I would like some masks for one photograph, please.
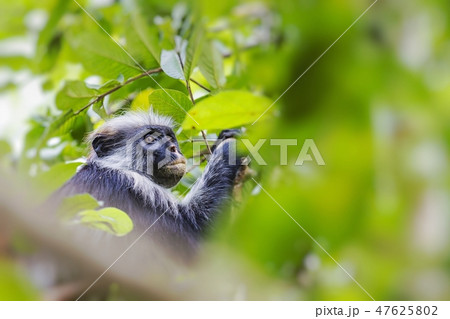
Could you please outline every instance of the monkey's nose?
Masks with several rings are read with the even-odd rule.
[[[177,152],[177,150],[176,146],[173,145],[169,147],[169,151],[175,153]]]

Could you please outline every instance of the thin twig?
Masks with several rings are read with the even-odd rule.
[[[152,69],[142,73],[134,77],[129,79],[123,83],[98,96],[81,109],[74,113],[74,115],[77,115],[89,107],[102,99],[106,96],[116,91],[124,86],[137,80],[142,78],[142,77],[161,72],[163,70],[160,68],[155,68],[157,69]]]
[[[203,89],[208,92],[211,92],[211,90],[207,88],[197,81],[192,78],[190,78],[190,82],[191,81]]]
[[[189,79],[186,79],[186,86],[189,93],[190,98],[193,104],[194,106],[195,104],[195,100],[193,96],[191,88],[189,83]],[[205,144],[210,155],[212,152],[209,145],[207,141],[206,135],[204,131],[205,130],[201,130],[202,135],[205,142]],[[177,53],[183,72],[184,70],[184,66],[181,57],[179,53]]]
[[[200,161],[198,165],[193,165],[185,172],[187,173],[191,172],[194,168],[199,167],[202,163],[206,161],[207,159],[204,153],[201,153],[196,156],[202,157],[200,159]]]
[[[186,80],[186,86],[189,93],[190,98],[193,104],[195,105],[195,101],[193,96],[191,88],[188,80]]]
[[[206,145],[207,149],[210,155],[211,153],[212,155],[212,152],[210,147],[207,141],[207,138],[205,133],[204,130],[201,130],[202,135]]]

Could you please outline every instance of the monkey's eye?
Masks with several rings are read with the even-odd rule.
[[[155,141],[156,139],[156,137],[151,134],[148,134],[144,139],[145,143],[149,144]]]

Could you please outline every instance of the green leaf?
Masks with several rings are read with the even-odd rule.
[[[149,100],[149,95],[155,90],[152,88],[148,88],[138,93],[134,99],[130,107],[130,110],[136,111],[137,110],[142,110],[146,111],[149,109],[150,105]]]
[[[105,109],[103,102],[104,99],[102,97],[102,99],[98,101],[92,105],[92,110],[99,116],[104,120],[108,118],[108,115]]]
[[[76,115],[71,108],[63,114],[56,119],[46,128],[39,141],[37,147],[38,150],[43,147],[48,140],[52,137],[58,135],[63,135],[66,133],[70,132],[76,119]]]
[[[161,53],[161,67],[166,74],[171,77],[177,79],[181,80],[185,80],[185,78],[182,65],[179,57],[176,51],[174,50],[165,50],[163,49]]]
[[[46,197],[59,188],[75,174],[78,167],[81,163],[60,163],[51,167],[48,171],[44,172],[32,179],[32,185],[36,191],[38,191],[43,197]]]
[[[30,130],[26,133],[24,141],[24,145],[22,150],[18,164],[18,171],[22,174],[28,176],[31,165],[38,160],[35,156],[30,156],[30,152],[33,155],[37,153],[36,149],[39,145],[43,135],[46,129],[43,125],[43,123],[32,120],[29,123],[31,126]]]
[[[35,68],[40,72],[48,71],[54,66],[61,48],[62,41],[62,32],[59,30],[58,25],[60,21],[67,9],[69,2],[64,0],[57,0],[55,5],[48,11],[51,13],[44,29],[39,33],[39,37],[36,44]]]
[[[170,115],[177,123],[181,124],[186,116],[187,112],[191,109],[193,105],[190,99],[183,93],[179,91],[175,90],[166,89],[164,90],[154,90],[149,96],[149,103],[153,110],[159,113],[159,114]]]
[[[186,52],[186,59],[184,65],[184,74],[186,79],[189,80],[192,73],[202,52],[201,50],[203,45],[204,39],[205,31],[202,24],[198,22],[195,26],[192,32],[192,34],[188,41]]]
[[[170,50],[175,49],[176,45],[175,39],[176,35],[176,33],[174,29],[173,31],[172,24],[172,19],[171,19],[167,17],[157,23],[157,27],[159,31],[159,36],[161,40],[159,41],[159,45],[162,49],[166,50]]]
[[[157,33],[152,35],[148,28],[148,27],[141,31],[135,28],[131,27],[127,27],[125,30],[126,45],[125,46],[126,49],[135,60],[143,67],[147,70],[149,69],[153,69],[159,66],[159,55],[156,59],[153,53],[160,53],[155,49],[153,47],[154,44],[150,42],[152,38],[157,40]]]
[[[222,129],[235,127],[255,121],[266,109],[271,103],[269,99],[262,96],[258,96],[246,91],[225,91],[204,99],[197,103],[189,112],[190,116],[186,116],[182,125],[183,129],[187,130],[192,129],[196,130],[205,129]],[[196,120],[200,126],[195,122]]]
[[[80,212],[84,210],[92,210],[98,208],[99,204],[97,200],[89,194],[78,194],[70,197],[64,198],[58,210],[59,214],[63,219],[67,220],[71,219],[75,216]]]
[[[157,63],[160,63],[160,57],[161,51],[159,43],[158,34],[158,29],[154,26],[149,26],[146,22],[144,18],[139,14],[135,13],[132,18],[132,22],[131,24],[133,28],[136,35],[136,41],[140,41],[152,55],[154,59]]]
[[[133,230],[133,223],[129,216],[126,213],[119,209],[111,207],[107,207],[99,210],[86,210],[76,214],[79,219],[77,222],[85,225],[89,227],[101,230],[112,234],[118,236],[123,236],[127,234]]]
[[[97,90],[89,88],[86,85],[83,81],[67,81],[62,89],[58,93],[56,96],[56,104],[59,110],[66,110],[71,109],[75,112],[82,108],[88,104],[92,98],[96,97],[98,93]]]
[[[101,93],[105,93],[108,91],[116,87],[121,85],[122,83],[117,80],[109,80],[98,88],[98,93],[103,94]]]
[[[216,45],[213,41],[209,41],[203,45],[201,56],[199,62],[199,67],[201,72],[211,86],[216,89],[221,88],[225,85],[226,79],[224,74],[223,61],[223,57],[221,53],[218,49]]]
[[[16,70],[30,68],[32,67],[32,63],[33,61],[25,57],[21,56],[0,56],[0,65],[7,65],[9,69]],[[15,85],[15,83],[13,82],[9,82],[8,85]],[[6,85],[6,83],[2,84],[2,89],[4,89],[4,85]]]
[[[119,74],[122,74],[126,79],[143,72],[142,70],[134,61],[113,39],[109,38],[106,34],[97,32],[79,32],[81,33],[71,34],[66,37],[70,45],[77,55],[79,56],[80,60],[88,71],[110,79],[116,79]]]

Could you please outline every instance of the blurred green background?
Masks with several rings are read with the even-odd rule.
[[[268,115],[254,125],[244,123],[250,140],[277,138],[299,139],[298,145],[288,147],[288,165],[280,165],[279,149],[266,142],[260,151],[268,166],[254,165],[258,183],[377,300],[448,300],[450,296],[450,202],[449,198],[450,92],[450,2],[446,0],[380,0],[313,66],[275,103]],[[86,154],[83,136],[116,110],[129,109],[140,103],[148,104],[148,94],[157,87],[150,79],[144,78],[113,93],[103,104],[42,139],[63,111],[56,98],[67,80],[82,81],[98,85],[140,73],[110,69],[89,58],[116,50],[112,41],[108,44],[92,40],[102,30],[72,1],[0,1],[2,13],[0,27],[0,165],[10,171],[37,179],[57,165],[76,160]],[[119,1],[80,1],[100,24],[149,68],[157,66],[158,61],[139,54],[138,45],[129,34],[136,22],[136,13],[154,31],[160,35],[162,48],[173,29],[181,29],[185,20],[178,18],[186,12],[201,18],[223,56],[223,70],[226,83],[214,91],[237,89],[264,95],[274,101],[371,5],[372,1],[349,0],[245,1],[201,1],[195,2],[127,0]],[[272,278],[286,281],[300,289],[304,298],[310,300],[365,300],[370,299],[331,258],[256,184],[251,179],[246,183],[242,206],[233,213],[233,220],[218,227],[211,241],[230,249],[248,260],[252,266]],[[14,254],[21,246],[15,244],[7,225],[2,225],[0,237],[0,299],[34,299],[40,293],[24,284],[23,275],[10,276],[21,271]],[[301,166],[294,165],[305,139],[313,139],[327,165],[322,166],[310,161]],[[161,74],[154,78],[164,87],[187,93],[183,82]],[[209,88],[211,83],[197,70],[192,75]],[[196,98],[205,93],[192,84]],[[59,174],[62,181],[71,176]]]

